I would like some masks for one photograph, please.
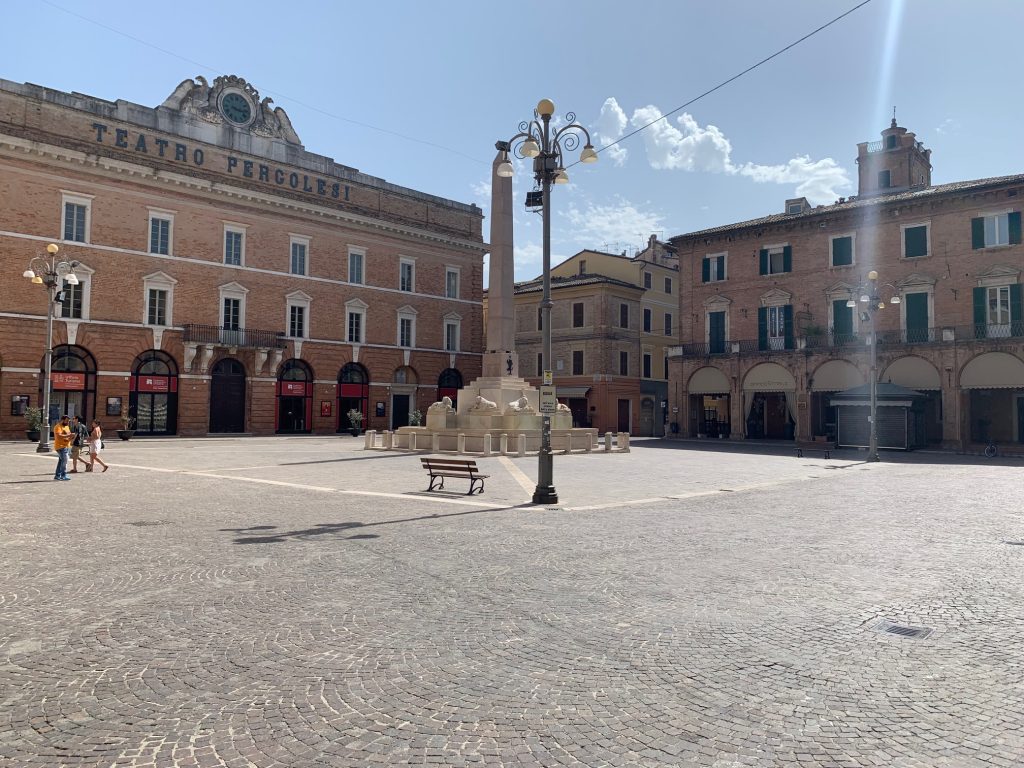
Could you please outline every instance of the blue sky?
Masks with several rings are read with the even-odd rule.
[[[633,127],[679,106],[855,6],[861,0],[661,0],[585,3],[382,0],[374,4],[322,0],[138,3],[37,0],[7,6],[0,34],[0,78],[156,106],[186,77],[238,74],[286,110],[306,148],[388,181],[487,208],[494,141],[510,138],[542,97],[555,101],[558,116],[572,110],[602,147]],[[584,248],[634,253],[652,232],[664,237],[782,211],[784,199],[804,194],[817,204],[856,193],[856,143],[876,140],[896,107],[898,121],[933,150],[933,184],[1022,172],[1019,39],[1024,25],[1024,3],[1017,0],[873,0],[850,16],[720,90],[600,155],[600,163],[570,169],[572,183],[553,192],[553,258],[555,263]],[[516,279],[532,278],[540,272],[540,219],[516,204]],[[515,179],[517,202],[533,186],[524,166]]]

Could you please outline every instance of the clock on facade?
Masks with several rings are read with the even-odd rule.
[[[233,92],[229,92],[222,97],[220,105],[222,114],[231,122],[240,125],[245,125],[249,123],[252,115],[252,110],[250,102],[246,97],[239,93]]]

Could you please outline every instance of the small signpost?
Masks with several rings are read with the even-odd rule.
[[[553,376],[551,370],[543,370],[542,385],[553,385]]]
[[[556,388],[553,386],[540,386],[540,395],[539,410],[541,414],[553,414],[557,412],[557,407]]]

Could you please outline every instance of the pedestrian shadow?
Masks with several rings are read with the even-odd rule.
[[[0,482],[0,484],[6,485],[9,484],[24,484],[41,483],[52,482],[52,478],[45,478],[47,479],[31,480],[22,480],[6,481]]]

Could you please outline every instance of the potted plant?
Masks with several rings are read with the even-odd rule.
[[[409,414],[409,425],[419,427],[422,423],[422,413],[417,409],[413,409]]]
[[[363,419],[363,415],[358,409],[350,409],[347,413],[347,417],[350,423],[350,432],[353,437],[358,437]]]
[[[43,409],[38,407],[26,407],[24,414],[27,424],[26,433],[27,439],[34,442],[38,442],[41,436],[41,431],[43,423]]]
[[[135,419],[126,413],[121,416],[121,428],[117,430],[118,437],[123,440],[130,440],[134,433]]]

